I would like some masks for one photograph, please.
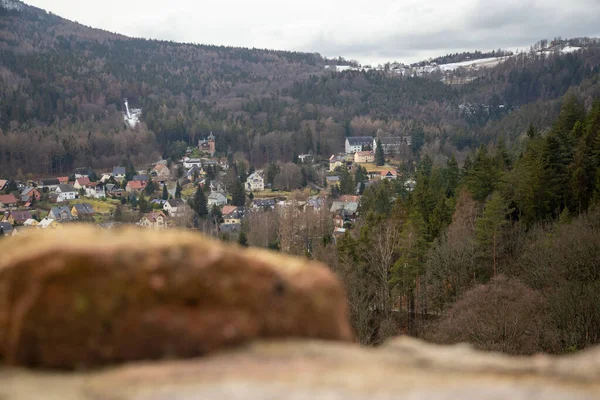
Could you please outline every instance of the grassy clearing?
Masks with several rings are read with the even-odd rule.
[[[81,199],[73,200],[70,204],[71,208],[75,204],[87,203],[91,205],[96,212],[102,214],[109,214],[115,211],[118,205],[121,205],[120,200],[108,199],[103,200],[99,199],[79,198]]]
[[[361,166],[365,168],[369,172],[379,172],[386,171],[392,169],[394,169],[394,167],[387,165],[381,166],[377,166],[373,163],[362,163]]]
[[[253,194],[254,198],[259,199],[266,198],[283,197],[287,197],[291,196],[292,192],[282,191],[278,191],[264,190],[266,191],[258,192],[253,192]]]

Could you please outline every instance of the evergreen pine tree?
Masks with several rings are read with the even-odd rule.
[[[505,227],[509,222],[506,218],[507,212],[504,200],[498,191],[495,191],[486,203],[482,216],[477,219],[475,228],[477,243],[484,255],[492,258],[493,270],[493,276],[497,275],[498,258],[501,241],[501,236]]]
[[[244,247],[248,247],[248,242],[246,233],[242,230],[239,235],[238,238],[238,244]]]
[[[385,163],[385,157],[383,148],[380,139],[377,139],[377,146],[375,154],[375,164],[378,166],[383,166]]]
[[[208,210],[207,199],[205,194],[202,188],[199,185],[196,191],[193,202],[194,209],[200,218],[206,218],[209,214]]]
[[[241,206],[245,206],[246,196],[244,186],[240,180],[236,179],[233,186],[231,194],[232,194],[232,205],[240,207]]]
[[[163,184],[162,194],[161,198],[166,201],[167,200],[169,199],[169,195],[166,184]]]
[[[175,197],[176,199],[180,199],[181,197],[181,193],[182,189],[179,183],[179,181],[177,181],[176,186]]]

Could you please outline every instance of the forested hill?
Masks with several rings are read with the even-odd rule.
[[[328,60],[318,54],[186,44],[132,38],[83,26],[14,0],[0,0],[0,176],[21,171],[45,175],[67,173],[77,166],[109,168],[126,160],[140,166],[163,156],[176,157],[182,144],[192,144],[212,131],[217,138],[217,153],[241,152],[256,168],[273,161],[291,161],[295,154],[311,151],[319,157],[326,158],[342,149],[345,135],[415,135],[414,157],[428,153],[439,163],[455,152],[459,161],[479,144],[503,139],[508,146],[516,146],[530,122],[542,129],[557,115],[563,96],[570,90],[588,103],[598,92],[598,68],[600,52],[591,45],[571,54],[538,54],[512,57],[495,68],[482,72],[480,78],[463,86],[443,84],[437,76],[404,77],[384,71],[352,71],[337,73],[324,68],[327,64],[344,63],[344,59]],[[128,98],[131,106],[143,109],[142,122],[136,129],[125,129],[122,115],[122,98]]]

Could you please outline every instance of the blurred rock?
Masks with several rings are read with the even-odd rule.
[[[263,341],[193,360],[133,364],[94,373],[52,374],[19,370],[0,370],[0,398],[14,400],[44,399],[53,400],[87,399],[92,400],[189,400],[208,399],[231,400],[277,399],[336,400],[408,399],[413,400],[462,400],[467,399],[490,400],[524,400],[535,399],[558,400],[590,400],[600,398],[600,349],[590,350],[570,357],[558,358],[542,356],[516,358],[490,353],[477,352],[464,345],[446,347],[428,344],[412,339],[402,338],[376,349],[365,349],[351,344],[319,341]]]
[[[17,237],[0,241],[0,354],[7,365],[72,369],[92,367],[137,360],[188,358],[201,355],[222,347],[241,343],[257,338],[312,338],[351,341],[347,307],[341,285],[326,267],[316,263],[259,250],[247,250],[213,241],[189,232],[138,230],[134,229],[103,231],[81,226]]]

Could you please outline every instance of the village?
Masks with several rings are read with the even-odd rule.
[[[294,175],[289,166],[272,164],[265,170],[256,170],[240,161],[216,156],[215,136],[211,134],[199,142],[197,147],[187,149],[186,155],[179,160],[160,160],[142,171],[130,165],[116,166],[110,171],[98,172],[88,167],[76,168],[70,176],[19,180],[7,176],[0,180],[0,235],[13,236],[32,230],[58,229],[67,224],[79,223],[94,224],[100,229],[112,229],[121,225],[135,225],[148,229],[161,230],[177,228],[196,229],[217,238],[247,244],[249,235],[253,237],[252,243],[288,251],[298,242],[303,251],[311,251],[310,235],[333,240],[353,226],[359,216],[361,196],[366,188],[383,180],[393,181],[411,190],[415,182],[406,174],[399,173],[398,164],[391,162],[390,157],[409,147],[411,137],[346,137],[343,153],[332,155],[328,160],[316,160],[312,154],[300,154],[295,162],[303,167],[302,176],[283,190],[283,185],[277,183]],[[306,179],[305,169],[310,169],[310,179]],[[200,206],[195,200],[207,203]]]

